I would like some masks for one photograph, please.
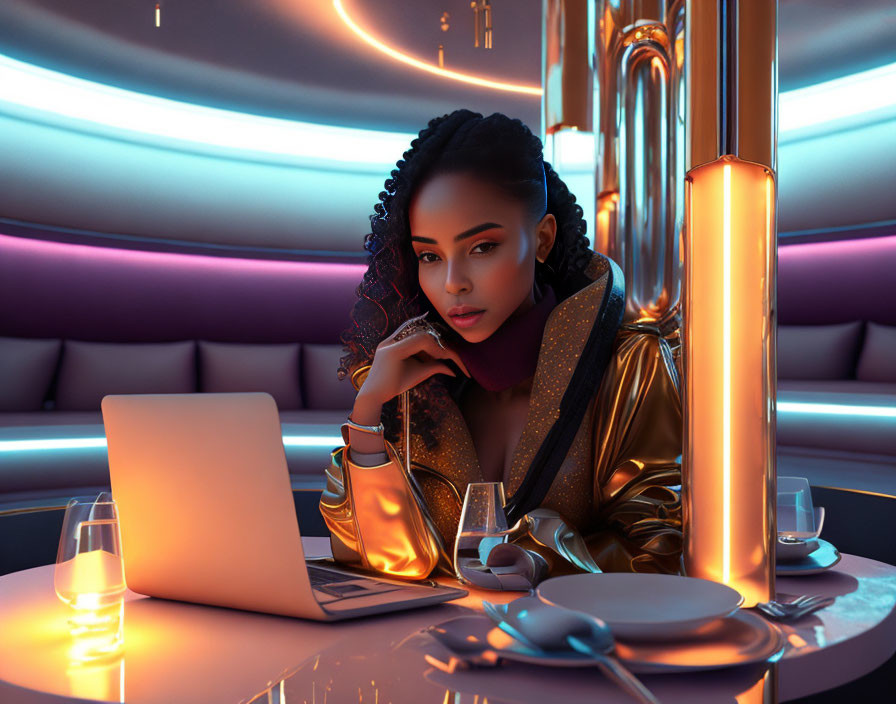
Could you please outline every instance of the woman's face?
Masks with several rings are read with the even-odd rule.
[[[548,213],[540,221],[533,223],[524,206],[495,187],[466,173],[438,174],[427,181],[416,191],[409,207],[409,216],[412,244],[418,263],[419,282],[422,290],[444,321],[468,342],[479,342],[486,339],[511,316],[529,309],[535,304],[533,287],[536,256],[543,261],[551,250],[556,234],[556,218]]]

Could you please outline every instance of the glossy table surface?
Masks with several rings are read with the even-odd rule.
[[[89,700],[138,703],[272,702],[338,704],[342,702],[464,704],[548,702],[632,702],[593,668],[557,669],[508,663],[495,668],[445,673],[428,666],[422,655],[433,643],[419,630],[453,617],[478,612],[481,598],[505,602],[521,594],[477,591],[460,600],[439,606],[334,624],[330,624],[152,599],[129,592],[125,604],[123,653],[109,661],[78,664],[71,659],[72,642],[67,623],[68,609],[54,594],[52,564],[0,577],[0,700],[6,704],[43,704]],[[866,674],[887,660],[896,649],[896,567],[846,554],[841,562],[828,572],[810,577],[777,579],[779,596],[809,593],[837,596],[835,604],[790,626],[781,626],[787,641],[785,656],[775,665],[750,666],[699,673],[641,676],[645,683],[664,702],[782,702],[834,687]],[[307,555],[328,554],[327,539],[305,538]]]

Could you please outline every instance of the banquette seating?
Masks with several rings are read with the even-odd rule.
[[[779,247],[778,304],[778,473],[808,476],[814,485],[842,487],[896,496],[896,303],[896,286],[892,277],[896,267],[896,235],[855,240],[784,245]]]
[[[287,443],[286,452],[294,490],[304,493],[307,507],[315,504],[330,450],[340,442],[338,427],[352,405],[353,391],[348,381],[337,381],[338,335],[346,326],[364,264],[245,259],[88,246],[0,235],[0,448],[0,514],[63,505],[70,495],[90,493],[109,485],[99,403],[104,394],[265,390],[277,399],[285,438],[331,438],[333,443]],[[890,274],[896,269],[896,236],[846,242],[785,245],[779,249],[778,314],[778,473],[808,476],[815,486],[846,487],[896,495],[896,420],[888,416],[818,413],[826,407],[895,408],[896,400],[896,300]],[[12,443],[33,443],[37,450],[17,451]]]
[[[41,505],[109,485],[105,448],[94,441],[104,437],[99,403],[104,394],[236,391],[255,390],[271,392],[279,407],[285,437],[339,438],[339,425],[346,416],[354,395],[348,380],[338,381],[339,333],[347,326],[356,288],[365,267],[359,264],[238,259],[98,247],[0,236],[0,427],[0,492],[0,509]],[[285,446],[294,488],[319,488],[331,447],[299,441]],[[9,441],[24,443],[20,452]]]

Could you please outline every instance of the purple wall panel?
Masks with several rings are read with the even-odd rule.
[[[154,341],[201,339],[220,341],[335,343],[349,321],[349,314],[365,265],[260,260],[116,249],[45,241],[0,235],[0,336],[53,337],[103,341]]]
[[[889,325],[896,325],[896,235],[863,239],[786,245],[779,246],[778,261],[778,323],[786,325],[811,325],[846,322],[853,320],[868,320]]]
[[[51,337],[104,341],[163,341],[187,339],[245,342],[290,342],[335,343],[347,322],[365,266],[360,264],[277,261],[105,248],[0,235],[0,336]],[[896,239],[895,235],[863,239],[783,245],[779,246],[778,321],[784,325],[837,323],[860,319],[896,326]]]

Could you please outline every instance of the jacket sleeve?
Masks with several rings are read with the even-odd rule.
[[[320,503],[320,510],[329,529],[333,556],[338,561],[399,578],[420,579],[427,577],[439,563],[440,543],[427,519],[423,508],[392,444],[386,441],[386,462],[371,466],[362,466],[352,461],[347,433],[342,430],[346,445],[331,452],[331,463],[326,472],[327,482]]]
[[[622,328],[617,336],[615,351],[605,372],[596,402],[595,425],[594,505],[598,511],[596,525],[601,527],[586,538],[589,550],[601,568],[608,571],[659,572],[679,573],[682,544],[681,497],[682,412],[677,370],[668,343],[656,332]]]

